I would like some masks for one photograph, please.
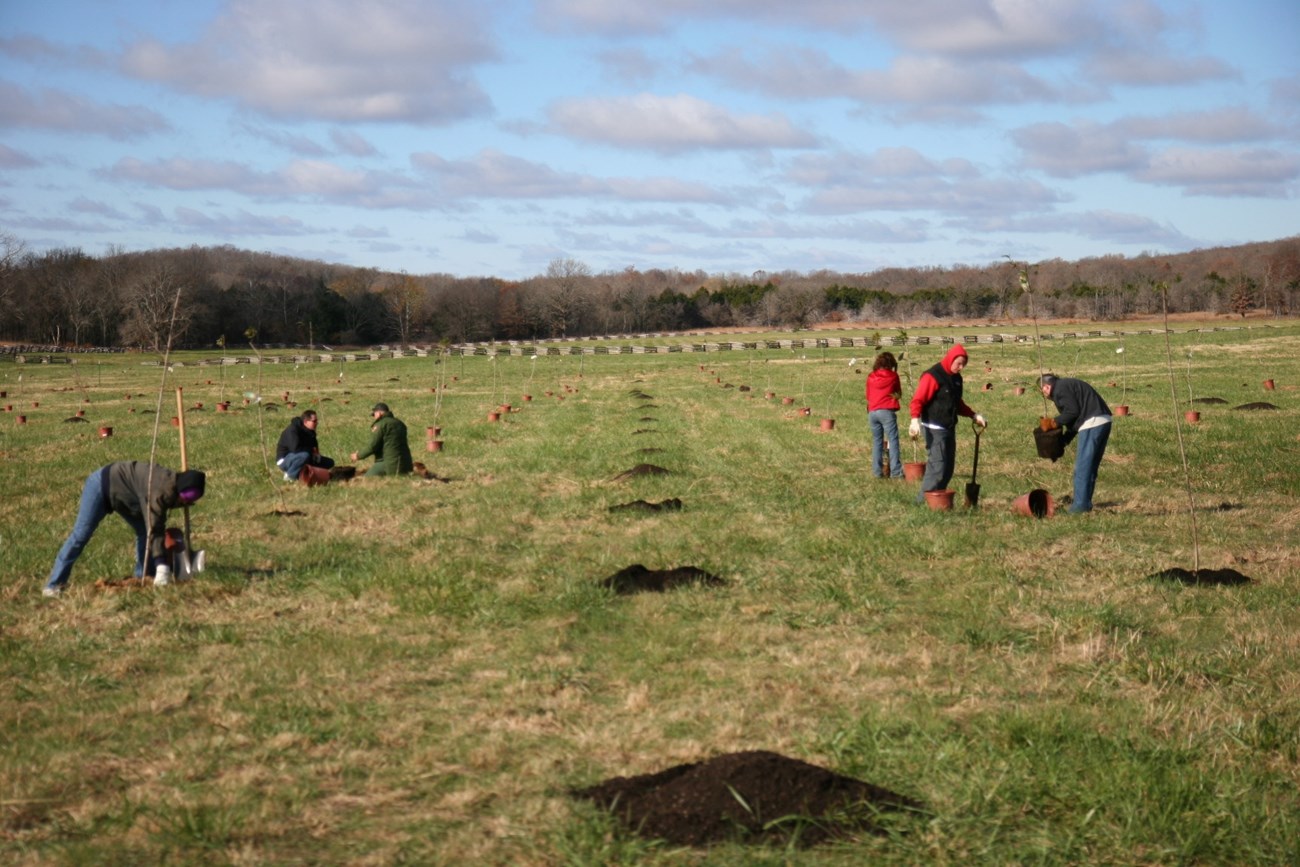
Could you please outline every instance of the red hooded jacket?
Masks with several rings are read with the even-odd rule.
[[[896,371],[883,368],[872,371],[866,382],[865,393],[869,411],[882,410],[896,410],[900,409],[899,395],[901,395],[901,382]]]
[[[918,378],[917,387],[910,403],[910,417],[915,418],[920,418],[925,405],[931,401],[939,390],[939,383],[928,370]],[[969,357],[962,344],[955,344],[945,355],[940,363],[943,372],[953,375],[952,364],[957,357]],[[965,417],[973,417],[976,412],[963,401],[959,400],[957,409],[958,415]]]

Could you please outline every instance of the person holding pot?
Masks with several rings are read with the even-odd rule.
[[[277,443],[276,463],[283,472],[285,481],[294,481],[298,479],[303,468],[309,465],[328,470],[336,464],[333,460],[320,454],[316,432],[319,421],[317,411],[309,409],[293,419],[282,433]]]
[[[194,504],[204,495],[206,474],[195,470],[177,472],[151,463],[128,461],[112,463],[93,472],[84,483],[78,512],[72,531],[59,551],[43,592],[46,597],[59,597],[69,582],[72,567],[104,518],[113,511],[119,514],[136,533],[135,577],[152,576],[154,586],[167,586],[172,580],[166,546],[166,527],[169,509]],[[146,547],[149,557],[146,569]]]
[[[392,414],[387,404],[380,401],[372,409],[372,439],[365,451],[352,453],[351,460],[355,462],[371,456],[375,456],[375,462],[365,475],[370,476],[405,475],[413,472],[413,460],[409,445],[406,425]]]
[[[888,443],[890,478],[903,479],[903,473],[898,432],[897,413],[900,408],[901,384],[897,371],[897,362],[892,352],[884,351],[877,356],[867,380],[865,391],[869,413],[869,426],[872,437],[872,471],[875,478],[882,478],[882,445]]]
[[[917,500],[923,503],[927,492],[947,489],[955,468],[956,425],[959,417],[970,417],[981,430],[987,426],[987,421],[964,402],[962,372],[969,357],[961,344],[955,344],[945,355],[941,361],[922,373],[910,403],[909,435],[915,440],[924,433],[927,452],[926,468]]]
[[[1044,373],[1038,380],[1041,393],[1053,402],[1059,414],[1049,422],[1051,426],[1062,429],[1061,439],[1064,446],[1077,437],[1078,443],[1073,480],[1072,501],[1069,508],[1070,513],[1084,513],[1092,510],[1096,480],[1112,427],[1111,410],[1096,389],[1083,380]]]

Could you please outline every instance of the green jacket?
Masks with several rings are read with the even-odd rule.
[[[362,452],[358,454],[358,460],[374,455],[376,464],[365,474],[374,476],[408,474],[413,471],[413,461],[407,438],[407,429],[404,423],[391,414],[385,414],[376,421],[372,428],[372,437],[369,446]]]

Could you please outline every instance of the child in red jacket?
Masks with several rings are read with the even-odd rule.
[[[869,425],[872,436],[872,472],[875,477],[882,478],[882,445],[887,440],[888,445],[889,477],[896,479],[903,479],[897,420],[897,413],[900,408],[901,385],[897,371],[897,362],[893,354],[887,351],[879,354],[875,360],[872,371],[867,380],[865,390],[869,413]]]

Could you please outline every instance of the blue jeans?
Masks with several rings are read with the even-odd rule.
[[[285,474],[295,478],[299,476],[304,466],[310,463],[315,466],[327,469],[334,467],[334,461],[326,457],[318,457],[313,462],[311,453],[305,452],[290,452],[276,462]]]
[[[924,502],[924,493],[929,491],[946,490],[955,470],[955,456],[956,432],[955,428],[935,429],[923,425],[927,456],[926,470],[922,482],[921,490],[917,498],[917,502]]]
[[[97,470],[89,476],[84,485],[78,512],[72,531],[58,553],[46,586],[50,588],[63,588],[68,583],[73,565],[101,522],[110,512],[107,501],[102,470]],[[121,515],[136,533],[136,562],[134,574],[138,577],[143,574],[147,529],[143,516]]]
[[[887,437],[889,455],[889,469],[891,478],[901,479],[903,474],[897,422],[897,411],[888,409],[869,411],[869,425],[873,441],[872,448],[872,471],[874,476],[878,478],[882,477],[881,467],[883,443]]]
[[[1069,512],[1078,513],[1091,511],[1093,507],[1093,496],[1098,472],[1111,431],[1112,425],[1109,423],[1079,432],[1077,436],[1077,450],[1073,481],[1073,500]]]

